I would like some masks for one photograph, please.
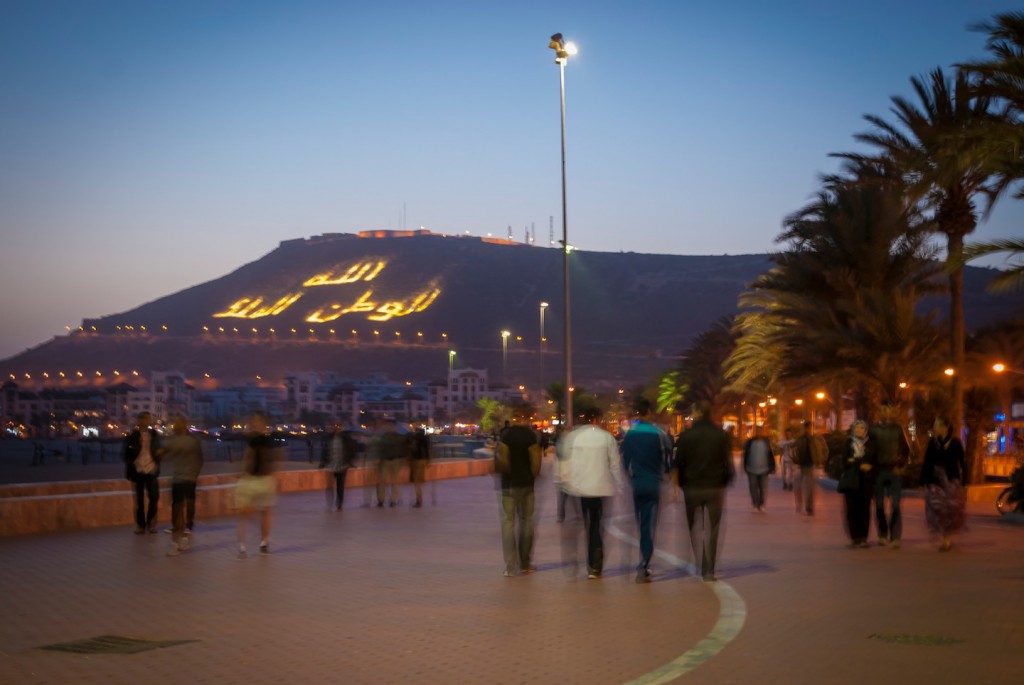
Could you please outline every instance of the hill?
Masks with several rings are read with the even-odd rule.
[[[498,381],[506,368],[508,383],[532,386],[557,379],[562,365],[562,251],[470,237],[450,237],[418,232],[412,234],[328,235],[282,242],[276,250],[222,277],[117,314],[83,321],[81,331],[57,338],[0,363],[3,376],[56,376],[63,370],[65,384],[110,384],[115,372],[177,369],[198,383],[227,384],[257,380],[276,385],[287,371],[334,371],[344,376],[365,376],[374,371],[420,380],[444,378],[452,349],[458,366],[486,367]],[[574,378],[578,384],[607,388],[636,384],[667,365],[719,317],[737,312],[737,295],[771,264],[767,255],[686,256],[573,251],[571,261]],[[977,327],[1006,317],[1015,299],[985,295],[986,270],[969,268],[964,281],[968,326]],[[547,354],[539,354],[541,302],[549,303],[544,315]],[[501,331],[510,331],[505,358]]]

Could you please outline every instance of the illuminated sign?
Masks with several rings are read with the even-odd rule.
[[[366,320],[382,322],[424,311],[433,304],[442,291],[436,280],[430,282],[424,289],[403,297],[379,297],[372,288],[366,290],[355,300],[334,301],[306,315],[305,321],[312,323],[324,323],[334,321],[348,314],[366,314]],[[358,262],[350,266],[337,266],[328,271],[316,274],[302,282],[303,287],[339,286],[370,282],[383,272],[387,264],[386,260],[375,258]],[[222,311],[213,314],[213,318],[230,318],[253,319],[269,316],[278,316],[294,304],[305,294],[301,291],[289,293],[275,300],[261,296],[240,298]]]

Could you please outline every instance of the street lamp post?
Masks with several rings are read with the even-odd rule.
[[[564,358],[565,362],[563,391],[565,408],[564,427],[571,428],[573,423],[572,380],[572,361],[569,265],[568,260],[569,246],[567,228],[566,174],[565,105],[564,69],[570,55],[575,55],[578,51],[573,43],[564,41],[561,32],[551,36],[549,48],[556,50],[556,62],[559,66],[560,83],[561,160],[563,238],[562,241],[564,329]]]
[[[501,331],[502,349],[502,381],[507,384],[507,359],[508,339],[510,335],[510,331],[506,330]]]
[[[541,302],[539,306],[540,335],[538,347],[540,357],[539,362],[539,391],[537,397],[537,402],[539,403],[544,394],[544,355],[546,346],[545,327],[545,314],[549,304],[546,302]]]
[[[448,420],[451,426],[454,427],[454,422],[452,414],[453,410],[453,369],[454,359],[457,351],[449,350],[448,355],[449,361],[448,384],[447,400],[448,408]]]

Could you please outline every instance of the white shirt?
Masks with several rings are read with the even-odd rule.
[[[604,497],[613,495],[623,486],[623,477],[618,447],[612,435],[594,425],[583,425],[575,428],[568,434],[560,438],[557,444],[558,466],[558,481],[562,489],[569,494],[576,496],[591,497]]]

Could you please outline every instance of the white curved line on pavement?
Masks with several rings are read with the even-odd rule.
[[[736,636],[745,624],[746,614],[746,606],[741,596],[728,584],[721,581],[706,583],[715,594],[720,606],[719,617],[711,631],[691,649],[672,661],[625,684],[628,685],[655,685],[672,681],[686,674],[720,653]],[[692,575],[696,575],[697,571],[691,564],[669,553],[655,549],[655,555]],[[634,546],[639,546],[638,540],[622,531],[614,524],[615,520],[631,517],[626,515],[610,519],[606,524],[606,529],[615,537]]]

